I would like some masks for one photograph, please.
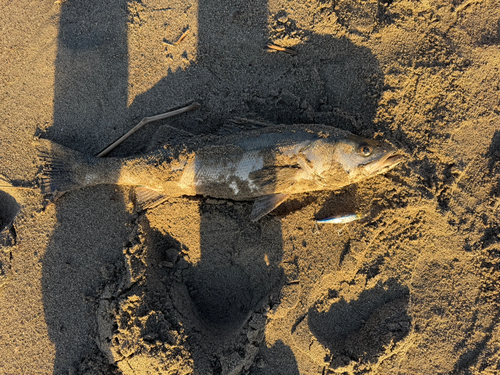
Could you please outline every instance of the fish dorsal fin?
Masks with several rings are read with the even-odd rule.
[[[226,120],[222,126],[218,131],[218,135],[227,135],[239,133],[245,131],[257,130],[266,127],[270,126],[275,125],[270,123],[244,118],[231,118],[233,119]]]
[[[250,217],[251,221],[255,222],[273,210],[277,207],[287,198],[289,194],[279,193],[281,194],[273,194],[262,196],[256,199],[254,203]]]
[[[155,150],[165,145],[170,144],[181,144],[193,138],[194,136],[193,134],[183,130],[168,125],[164,125],[159,127],[146,148],[146,152],[150,152]]]
[[[147,187],[141,186],[137,186],[135,192],[136,190],[136,199],[138,207],[142,210],[151,208],[155,207],[160,204],[167,200],[169,197],[162,192]]]

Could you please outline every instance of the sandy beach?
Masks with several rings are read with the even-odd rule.
[[[141,0],[3,0],[0,7],[0,224],[15,223],[0,234],[0,374],[120,374],[309,375],[344,374],[500,374],[500,2],[496,0]],[[252,203],[197,196],[173,198],[153,209],[137,213],[133,186],[103,185],[70,191],[54,202],[41,193],[37,180],[43,166],[37,150],[37,139],[45,138],[82,153],[95,155],[143,119],[196,101],[201,103],[201,109],[147,125],[109,154],[110,158],[141,154],[167,139],[219,134],[229,119],[242,118],[278,124],[322,124],[347,130],[362,137],[387,141],[406,155],[405,161],[389,172],[337,191],[324,191],[295,195],[256,223],[249,220]],[[354,213],[368,214],[361,220],[339,225],[316,224],[315,219]],[[166,125],[179,130],[165,133]],[[25,189],[7,188],[8,183]]]

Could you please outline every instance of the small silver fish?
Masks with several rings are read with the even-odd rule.
[[[317,223],[328,224],[344,224],[352,222],[358,220],[362,219],[368,216],[367,214],[355,213],[357,214],[351,214],[340,216],[329,217],[324,219],[316,220]]]
[[[404,157],[390,145],[377,141],[362,138],[340,129],[322,125],[275,125],[221,137],[194,137],[192,143],[175,146],[166,145],[149,154],[124,158],[100,158],[84,155],[47,140],[39,139],[39,153],[45,164],[40,179],[40,185],[44,193],[66,192],[74,189],[102,184],[115,184],[136,186],[137,203],[143,208],[153,207],[171,197],[187,195],[197,195],[241,201],[255,200],[250,218],[256,221],[274,209],[292,194],[321,190],[335,190],[394,168]]]

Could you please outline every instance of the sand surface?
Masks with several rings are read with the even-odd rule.
[[[39,135],[84,153],[95,154],[142,119],[197,100],[203,109],[149,125],[111,154],[115,157],[143,152],[155,139],[158,126],[165,124],[195,135],[216,134],[227,119],[241,117],[286,124],[317,123],[338,127],[362,136],[387,140],[408,154],[407,162],[386,174],[341,190],[295,196],[256,224],[248,221],[252,203],[200,198],[177,198],[141,215],[133,210],[134,189],[109,185],[72,191],[50,205],[37,189],[3,189],[0,195],[1,223],[6,223],[21,208],[14,223],[18,241],[7,229],[0,235],[0,374],[500,374],[500,1],[491,0],[267,0],[59,0],[1,1],[0,6],[0,174],[15,184],[30,188],[41,166],[35,147]],[[355,212],[369,212],[367,219],[340,226],[315,226],[314,219]],[[268,42],[294,50],[295,54],[265,50]]]

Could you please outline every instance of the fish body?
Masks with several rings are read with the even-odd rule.
[[[148,154],[124,158],[99,158],[83,155],[47,140],[40,140],[40,154],[46,163],[41,178],[42,191],[50,193],[61,192],[101,184],[116,184],[137,186],[137,202],[144,208],[152,207],[171,197],[187,195],[196,195],[235,200],[255,200],[251,220],[257,220],[276,207],[291,194],[320,190],[335,190],[390,169],[399,163],[402,158],[392,146],[376,141],[365,139],[343,130],[322,125],[271,126],[221,137],[194,138],[191,143],[174,146],[166,145]]]
[[[342,216],[329,217],[324,219],[321,219],[316,221],[317,223],[330,224],[345,224],[368,217],[367,216],[367,214],[355,213],[357,214],[350,214]]]

